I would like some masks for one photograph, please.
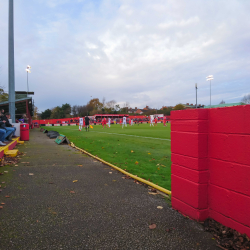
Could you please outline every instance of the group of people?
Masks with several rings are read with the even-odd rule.
[[[155,118],[151,117],[150,118],[150,126],[157,126],[158,120],[158,119],[156,116]],[[163,122],[164,127],[167,127],[167,123],[166,125],[167,121],[167,117],[165,116],[164,115]]]
[[[86,133],[88,131],[89,133],[90,119],[88,116],[85,116],[85,118],[79,118],[79,131],[81,131],[83,127],[84,125],[85,127]]]
[[[89,131],[90,122],[90,118],[87,116],[84,118],[79,118],[79,130],[80,132],[85,125],[85,131]],[[133,119],[130,119],[125,116],[121,119],[120,120],[120,124],[122,127],[123,128],[124,126],[127,127],[127,120],[128,118],[129,125],[133,126],[134,124],[134,123]],[[110,128],[111,122],[111,118],[106,118],[104,117],[101,122],[101,123],[104,129],[105,125],[108,128]],[[158,118],[156,117],[150,117],[150,126],[157,126],[158,120]],[[167,127],[167,117],[165,116],[164,115],[163,122],[164,127]],[[139,126],[139,123],[138,124]]]
[[[0,146],[4,146],[7,145],[3,142],[7,142],[12,141],[12,136],[16,136],[15,135],[16,128],[9,122],[10,116],[10,114],[8,113],[5,114],[3,109],[2,111],[1,109],[0,114]]]

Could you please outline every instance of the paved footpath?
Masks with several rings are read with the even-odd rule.
[[[203,231],[202,226],[196,222],[185,218],[170,207],[162,196],[148,194],[148,188],[137,184],[132,180],[123,179],[122,174],[99,162],[76,151],[68,146],[57,145],[37,129],[33,129],[30,134],[30,141],[18,148],[25,153],[17,167],[11,167],[15,170],[11,181],[0,194],[2,200],[6,203],[0,211],[0,250],[24,250],[85,249],[172,249],[176,250],[207,249],[218,249],[212,235]],[[157,225],[156,229],[150,230],[149,226],[152,222]],[[0,176],[0,183],[4,177]],[[4,198],[8,194],[11,198]],[[161,205],[163,209],[156,208]],[[165,230],[173,229],[169,232]]]

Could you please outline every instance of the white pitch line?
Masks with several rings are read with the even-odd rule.
[[[156,138],[152,137],[147,137],[132,135],[125,134],[113,133],[103,132],[95,131],[91,131],[94,132],[99,133],[112,134],[119,135],[128,136],[137,137],[151,139],[163,140],[172,141],[169,139]]]

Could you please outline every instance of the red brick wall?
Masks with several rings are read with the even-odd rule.
[[[172,129],[171,136],[172,158],[172,204],[174,208],[194,219],[203,220],[210,217],[225,225],[235,229],[250,236],[250,105],[241,106],[211,109],[202,109],[175,111],[171,111]]]

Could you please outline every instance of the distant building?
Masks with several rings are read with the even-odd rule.
[[[185,104],[181,104],[184,106],[185,106],[186,109],[189,109],[196,108],[196,104],[192,104],[191,102],[191,104],[187,103]],[[204,105],[198,104],[197,103],[197,108],[204,108]]]

